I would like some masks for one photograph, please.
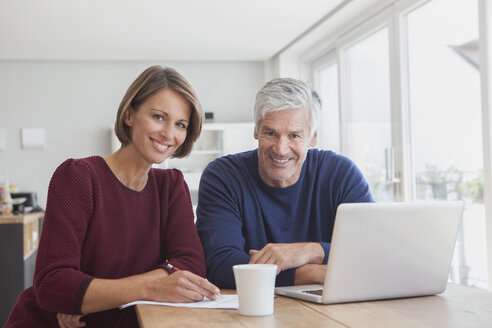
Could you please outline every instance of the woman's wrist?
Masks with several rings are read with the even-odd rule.
[[[140,293],[139,298],[141,300],[151,300],[153,299],[152,295],[153,287],[152,289],[153,280],[155,280],[150,277],[148,278],[144,278],[140,280],[142,281],[138,284],[139,286]]]
[[[153,270],[134,277],[140,280],[137,285],[139,285],[140,297],[139,299],[144,300],[152,300],[156,299],[157,295],[154,294],[157,289],[156,285],[162,282],[159,280],[170,275],[164,268],[159,268],[154,270]]]

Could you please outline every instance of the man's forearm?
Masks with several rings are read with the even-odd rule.
[[[251,258],[250,263],[255,264],[276,264],[278,267],[278,272],[299,267],[308,264],[322,264],[326,253],[320,243],[314,242],[303,242],[301,243],[270,243],[268,244],[260,250],[250,250],[249,253],[252,257]]]
[[[325,276],[326,270],[326,265],[316,264],[306,264],[296,269],[294,285],[323,284]]]
[[[317,242],[310,242],[312,243],[307,243],[310,250],[311,258],[311,260],[307,263],[314,264],[322,264],[325,256],[325,251],[321,244]]]

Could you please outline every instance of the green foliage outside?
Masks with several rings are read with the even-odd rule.
[[[417,189],[417,199],[430,199],[467,200],[471,200],[477,203],[483,203],[484,198],[483,193],[483,171],[465,172],[460,170],[454,166],[450,166],[446,171],[440,170],[435,165],[426,165],[425,171],[417,173],[416,181]]]

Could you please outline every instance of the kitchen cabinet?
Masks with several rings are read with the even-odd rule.
[[[0,216],[0,303],[0,326],[4,325],[12,308],[21,292],[32,285],[38,245],[44,212],[37,212],[28,214],[16,215]]]

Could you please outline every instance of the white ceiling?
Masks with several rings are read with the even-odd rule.
[[[267,60],[332,11],[342,0],[139,0],[0,0],[0,60],[175,60]]]

